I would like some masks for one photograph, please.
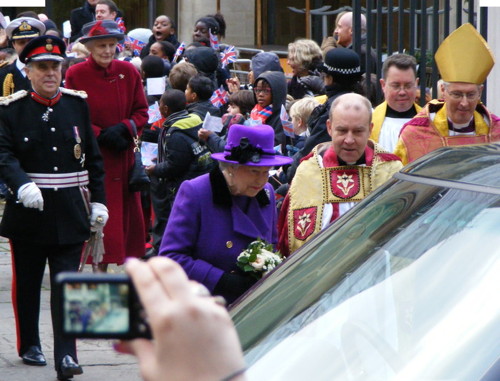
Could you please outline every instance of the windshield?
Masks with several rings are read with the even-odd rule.
[[[245,318],[234,317],[246,354],[250,379],[283,380],[317,380],[415,380],[430,379],[477,380],[500,356],[500,299],[497,294],[500,289],[500,196],[496,195],[412,184],[403,181],[350,216],[345,223],[322,234],[316,245],[309,245],[307,255],[292,256],[293,268],[284,275],[279,273],[248,307],[254,311],[247,318],[253,320],[253,329]]]

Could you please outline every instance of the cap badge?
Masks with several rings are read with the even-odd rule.
[[[32,30],[31,24],[30,26],[27,21],[23,21],[19,27],[19,31],[28,31]]]
[[[54,48],[53,44],[51,43],[53,42],[52,39],[47,39],[46,41],[46,45],[45,47],[48,52],[52,52]]]

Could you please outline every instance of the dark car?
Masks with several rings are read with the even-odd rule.
[[[247,373],[249,380],[405,380],[500,380],[500,144],[440,149],[406,167],[383,186],[299,250],[242,298],[230,311],[239,334],[249,368]]]

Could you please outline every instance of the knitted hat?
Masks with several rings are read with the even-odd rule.
[[[354,50],[339,47],[329,50],[326,54],[323,64],[319,66],[319,70],[332,76],[336,80],[343,80],[345,81],[358,79],[363,73],[361,68],[359,55]]]
[[[195,66],[198,71],[206,75],[214,73],[217,69],[219,65],[220,61],[219,56],[215,50],[210,47],[198,47],[186,50],[184,54],[184,58]]]
[[[272,127],[267,125],[263,125],[249,126],[234,124],[229,130],[227,142],[222,153],[216,153],[212,154],[212,158],[224,162],[252,166],[279,166],[291,163],[292,158],[275,154],[274,146],[274,131]]]

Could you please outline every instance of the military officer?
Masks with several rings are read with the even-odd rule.
[[[46,29],[44,24],[39,20],[29,17],[21,17],[14,20],[7,25],[6,30],[6,34],[17,54],[19,56],[26,45],[34,38],[44,34]],[[18,57],[14,62],[0,69],[0,83],[2,86],[0,94],[4,96],[10,95],[19,90],[28,90],[30,85],[29,80],[26,75],[25,65]]]
[[[61,88],[61,63],[64,59],[65,45],[59,38],[51,36],[41,36],[30,41],[20,55],[20,60],[26,64],[27,75],[31,82],[31,89],[18,91],[11,96],[0,98],[0,177],[4,179],[10,190],[0,228],[0,234],[10,239],[13,261],[13,300],[18,336],[18,352],[26,365],[47,365],[41,347],[38,326],[41,284],[47,260],[50,268],[51,292],[51,308],[54,331],[54,357],[58,380],[65,380],[83,372],[77,361],[75,340],[62,337],[58,330],[54,285],[55,276],[61,271],[77,271],[84,242],[89,238],[91,228],[102,229],[109,216],[105,205],[103,161],[91,127],[85,93]]]

